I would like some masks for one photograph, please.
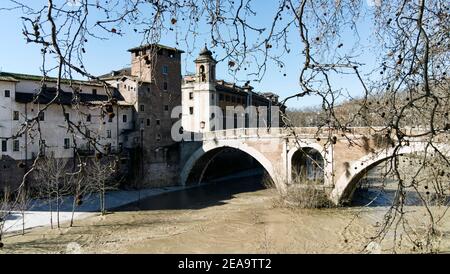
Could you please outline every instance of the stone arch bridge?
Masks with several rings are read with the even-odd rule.
[[[276,128],[244,128],[207,132],[202,135],[202,141],[188,142],[183,142],[182,149],[180,181],[185,184],[194,165],[206,154],[226,148],[233,148],[246,153],[258,161],[275,183],[278,189],[283,192],[288,191],[289,186],[293,183],[293,171],[295,167],[294,161],[299,159],[298,154],[312,155],[313,151],[321,160],[320,164],[316,162],[316,166],[320,166],[320,172],[302,171],[308,176],[319,176],[332,201],[337,205],[349,201],[358,182],[369,169],[394,156],[424,151],[427,145],[423,138],[409,138],[406,144],[395,148],[387,143],[386,131],[380,128],[352,128],[345,132],[333,130],[327,130],[315,128],[296,128],[292,129]],[[434,141],[434,145],[442,152],[449,155],[449,134],[441,134]],[[317,157],[307,156],[307,160],[315,162]],[[417,130],[404,129],[409,133],[421,133]]]

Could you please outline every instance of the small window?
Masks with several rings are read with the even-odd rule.
[[[194,99],[194,95],[193,92],[190,92],[189,95],[189,99],[192,100]]]
[[[215,97],[214,94],[211,94],[211,98],[213,101]]]
[[[147,126],[150,126],[150,119],[147,119],[146,122]]]
[[[64,149],[69,149],[70,147],[70,139],[69,138],[65,138],[64,141]]]
[[[92,116],[91,118],[91,114],[88,114],[86,118],[87,123],[88,122],[91,122]]]
[[[163,87],[164,91],[167,91],[168,89],[168,83],[166,82],[164,82]]]
[[[168,70],[169,70],[167,65],[164,65],[163,68],[163,74],[166,75],[168,74]]]
[[[39,116],[39,121],[44,121],[45,119],[45,115],[43,111],[41,111],[40,113],[39,111],[38,118]]]
[[[145,109],[144,105],[140,105],[140,111],[143,112],[144,112]]]
[[[113,117],[111,116],[108,117],[108,122],[111,123],[113,122]]]
[[[5,98],[6,97],[10,97],[10,90],[5,90],[4,93]]]
[[[157,134],[156,141],[158,141],[158,143],[161,139],[161,134]]]
[[[156,125],[160,126],[158,125],[160,125],[160,120],[158,118],[156,121]]]
[[[150,92],[150,88],[148,86],[147,91]]]
[[[201,80],[201,82],[206,82],[205,68],[202,64],[199,69]]]
[[[127,123],[127,115],[123,115],[122,117],[123,123]]]
[[[107,138],[111,138],[112,137],[111,130],[107,130]]]
[[[93,89],[92,92],[93,95],[97,95],[97,89]]]
[[[189,112],[191,115],[194,114],[194,109],[195,108],[191,107],[189,108]]]
[[[13,151],[16,152],[20,151],[20,145],[19,140],[14,140],[13,143]]]
[[[164,108],[165,111],[169,111],[169,106],[167,105],[165,105]]]
[[[19,120],[19,111],[14,111],[13,114],[13,120],[17,120],[15,121]]]
[[[7,152],[7,140],[2,140],[2,152]]]

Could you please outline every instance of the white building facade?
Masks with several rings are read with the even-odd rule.
[[[182,89],[182,127],[185,132],[200,133],[217,130],[233,128],[270,127],[275,120],[277,127],[279,124],[279,110],[284,111],[285,108],[278,103],[278,96],[272,93],[261,93],[253,92],[253,87],[247,84],[241,87],[235,84],[216,79],[216,61],[212,56],[212,52],[205,47],[200,53],[198,57],[195,61],[196,73],[193,75],[185,76],[183,80]],[[228,109],[234,109],[233,113],[227,112]]]
[[[132,140],[128,139],[126,133],[132,131],[134,127],[133,115],[134,109],[113,87],[106,87],[100,83],[85,81],[75,81],[71,82],[64,80],[58,97],[56,91],[56,79],[48,78],[43,86],[41,76],[27,75],[14,73],[0,72],[0,185],[17,185],[17,176],[23,176],[27,166],[39,155],[52,155],[57,158],[72,158],[77,154],[87,156],[97,153],[120,152],[123,148],[132,146]],[[105,112],[105,106],[113,111],[112,116]],[[69,120],[73,125],[74,131],[69,130]],[[22,167],[18,169],[17,163],[21,163]]]

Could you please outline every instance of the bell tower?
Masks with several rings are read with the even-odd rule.
[[[199,83],[215,83],[215,75],[216,65],[217,61],[212,57],[212,52],[208,49],[206,45],[205,45],[204,49],[201,51],[198,57],[195,61],[196,65],[196,82]]]
[[[213,58],[213,54],[205,45],[194,62],[195,62],[195,74],[190,77],[188,83],[184,84],[183,89],[183,99],[182,103],[183,113],[183,129],[189,132],[194,132],[198,133],[210,131],[213,127],[211,125],[212,107],[216,107],[218,103],[218,98],[216,90],[216,67],[217,61]]]

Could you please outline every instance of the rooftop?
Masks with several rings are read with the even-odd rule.
[[[131,76],[131,69],[130,67],[126,67],[118,70],[114,70],[109,73],[99,76],[100,79],[105,80],[115,79],[120,78],[124,76]]]
[[[138,47],[135,47],[128,50],[130,52],[134,52],[148,49],[152,48],[165,49],[171,51],[182,53],[184,53],[184,51],[176,48],[163,45],[159,44],[145,44]]]
[[[212,52],[208,49],[206,45],[205,46],[202,50],[199,55],[206,56],[212,56]]]
[[[6,72],[0,72],[0,81],[8,81],[17,82],[21,80],[38,81],[42,81],[43,77],[42,75],[35,75],[25,74]],[[61,79],[61,83],[66,84],[77,84],[86,85],[103,86],[103,84],[99,82],[95,81],[77,80],[65,79]],[[46,82],[56,82],[58,78],[52,77],[46,77]]]
[[[58,104],[69,105],[73,104],[75,101],[79,101],[81,103],[90,103],[94,104],[98,102],[104,102],[110,99],[107,95],[99,95],[80,93],[76,95],[72,92],[66,92],[61,90],[58,96],[54,102]],[[16,92],[15,98],[16,102],[23,103],[34,103],[47,104],[54,100],[57,95],[56,88],[45,88],[39,93]],[[120,93],[115,90],[111,97],[117,101],[123,101],[124,99],[120,94]]]

